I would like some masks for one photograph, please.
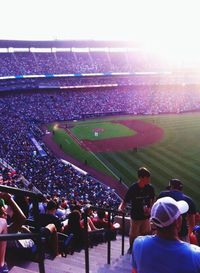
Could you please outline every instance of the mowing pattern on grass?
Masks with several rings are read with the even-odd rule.
[[[154,120],[159,127],[163,128],[165,134],[163,140],[148,147],[139,148],[136,153],[134,150],[105,153],[98,153],[98,157],[114,171],[123,181],[129,185],[137,180],[137,170],[139,166],[144,166],[150,169],[152,176],[152,184],[154,184],[156,188],[156,192],[158,193],[168,185],[168,181],[172,178],[178,178],[182,180],[184,185],[184,192],[192,197],[200,210],[200,198],[199,200],[200,191],[200,114],[186,114],[182,115],[171,115],[152,117],[138,117],[150,122]]]

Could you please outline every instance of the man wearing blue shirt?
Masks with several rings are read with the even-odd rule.
[[[181,215],[187,212],[189,208],[188,204],[184,200],[176,201],[170,197],[164,197],[157,200],[152,207],[150,220],[157,230],[156,235],[146,236],[139,236],[134,242],[132,256],[132,273],[195,273],[200,272],[200,247],[184,242],[180,240],[178,234],[181,228],[182,222],[182,217]]]

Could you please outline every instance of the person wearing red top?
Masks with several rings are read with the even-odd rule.
[[[114,223],[114,225],[111,221],[109,224],[107,217],[106,219],[106,215],[105,211],[101,210],[98,210],[97,213],[97,217],[92,218],[92,221],[96,228],[101,229],[101,228],[105,229],[109,229],[109,232],[106,233],[106,240],[109,239],[111,240],[116,239],[117,230],[120,226],[119,223]]]
[[[97,213],[97,217],[93,217],[92,220],[92,221],[94,224],[96,228],[102,228],[106,229],[110,227],[111,229],[115,229],[120,227],[121,226],[117,223],[113,224],[111,221],[109,226],[108,218],[107,220],[105,211],[101,210],[98,210]]]

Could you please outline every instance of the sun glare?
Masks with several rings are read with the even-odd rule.
[[[199,10],[200,6],[200,2],[196,1],[149,1],[148,5],[146,5],[146,10],[143,15],[143,20],[140,20],[140,30],[138,38],[146,49],[147,51],[152,51],[158,55],[175,64],[188,65],[192,64],[200,65],[200,56],[199,52],[200,44],[200,37],[198,34],[198,27],[200,24]],[[156,5],[152,5],[156,3]]]
[[[26,0],[12,1],[8,0],[1,3],[1,13],[0,22],[2,26],[0,39],[30,39],[34,40],[57,39],[84,39],[107,40],[131,40],[142,45],[148,51],[152,51],[159,56],[177,64],[182,64],[189,65],[190,63],[200,65],[200,56],[199,52],[200,44],[200,39],[198,33],[198,27],[200,24],[200,15],[199,17],[200,4],[200,0],[154,0],[150,1],[146,0],[104,0],[100,1],[96,0],[42,0],[29,1],[28,5]]]

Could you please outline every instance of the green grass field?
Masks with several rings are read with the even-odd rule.
[[[167,186],[169,179],[174,178],[178,178],[182,180],[184,184],[184,192],[192,197],[200,210],[200,202],[199,198],[200,190],[200,113],[190,113],[192,114],[170,115],[148,116],[136,116],[132,117],[124,116],[120,119],[126,119],[131,118],[143,120],[147,122],[153,123],[164,129],[164,137],[162,141],[153,145],[139,149],[137,153],[132,150],[120,152],[95,153],[95,154],[87,152],[78,145],[72,141],[71,137],[67,135],[64,131],[58,130],[54,136],[56,142],[62,144],[64,150],[78,159],[84,162],[86,158],[89,165],[96,168],[101,171],[119,178],[120,176],[122,178],[123,182],[129,185],[137,179],[137,169],[141,166],[146,166],[152,172],[152,182],[156,189],[157,194]],[[77,129],[74,126],[73,132],[79,139],[84,138],[92,128],[102,127],[105,122],[110,120],[108,119],[99,119],[97,120],[85,121],[76,123]],[[81,136],[81,132],[85,131],[84,136]]]

